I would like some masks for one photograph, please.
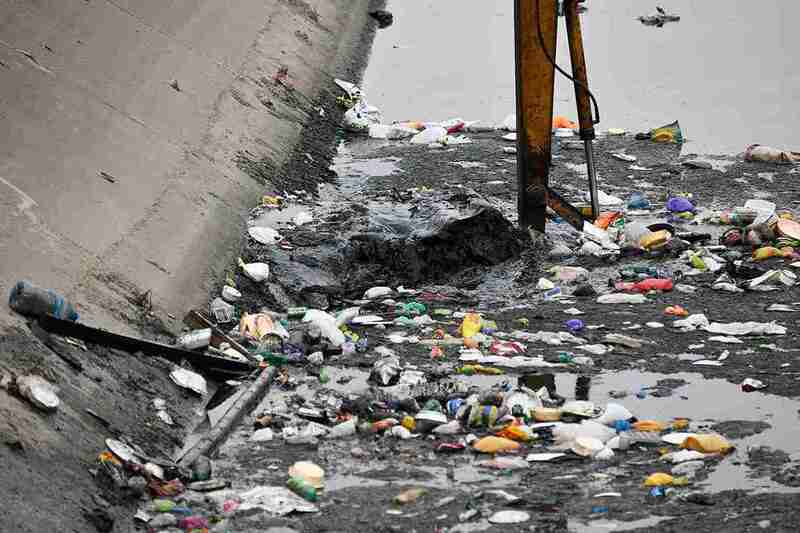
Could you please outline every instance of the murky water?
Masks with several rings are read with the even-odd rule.
[[[684,146],[684,152],[738,154],[750,143],[790,146],[798,144],[795,125],[800,121],[800,69],[796,69],[795,51],[800,48],[800,34],[793,29],[800,14],[800,3],[776,0],[750,1],[667,0],[646,2],[639,0],[592,0],[582,20],[590,84],[601,105],[601,128],[620,127],[639,132],[679,119],[690,142]],[[495,124],[514,111],[513,1],[465,3],[461,0],[390,0],[388,6],[395,16],[395,25],[378,32],[364,84],[371,103],[381,107],[387,120],[443,120],[456,115]],[[574,90],[567,80],[557,77],[556,112],[575,118]],[[657,4],[681,16],[683,20],[658,28],[643,26],[635,17],[653,14]],[[562,20],[557,61],[568,69],[569,57]]]

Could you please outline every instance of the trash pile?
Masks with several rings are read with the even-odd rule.
[[[336,101],[347,110],[344,116],[344,126],[347,131],[363,134],[367,134],[370,138],[379,139],[399,140],[408,139],[411,144],[425,145],[431,148],[438,148],[471,143],[470,139],[463,135],[455,135],[461,132],[475,132],[486,131],[495,129],[479,125],[478,121],[468,122],[460,118],[455,118],[440,122],[407,121],[388,124],[382,123],[382,116],[379,109],[367,103],[360,88],[350,82],[336,79],[335,83],[347,94]]]

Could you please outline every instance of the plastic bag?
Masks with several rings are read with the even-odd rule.
[[[259,283],[268,279],[270,271],[268,263],[251,263],[245,264],[243,260],[239,259],[239,265],[247,276],[255,282]]]
[[[282,240],[282,236],[273,228],[252,226],[248,228],[248,233],[253,239],[262,244],[269,245],[275,244]]]
[[[430,144],[442,141],[447,135],[447,130],[444,128],[439,126],[435,126],[426,129],[412,137],[410,141],[413,144]]]
[[[346,341],[344,334],[340,331],[336,325],[336,319],[324,311],[313,309],[307,311],[302,320],[304,322],[314,324],[319,327],[322,334],[330,342],[333,347],[339,347]]]
[[[476,313],[467,313],[460,327],[460,332],[463,338],[471,338],[481,331],[481,317]]]

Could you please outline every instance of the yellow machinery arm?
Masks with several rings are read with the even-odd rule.
[[[546,210],[548,206],[578,229],[582,228],[585,219],[581,213],[550,188],[548,182],[552,148],[552,126],[558,17],[558,0],[515,0],[515,26],[518,165],[518,210],[520,227],[545,231]],[[584,0],[564,0],[563,4],[573,71],[571,78],[575,86],[580,136],[585,144],[593,219],[599,214],[593,149],[592,144],[595,134],[590,98],[578,6]]]

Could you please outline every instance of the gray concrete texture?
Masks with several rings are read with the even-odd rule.
[[[268,157],[278,168],[292,151],[307,116],[276,99],[274,111],[259,103],[266,84],[282,66],[288,67],[289,81],[300,94],[312,99],[331,78],[327,70],[352,52],[353,32],[363,28],[368,0],[92,0],[0,0],[0,292],[4,300],[15,280],[24,278],[61,292],[75,302],[84,322],[124,331],[134,310],[128,299],[151,289],[154,305],[180,317],[188,307],[205,301],[212,276],[230,264],[244,222],[242,217],[266,189],[236,168],[235,154],[245,150],[255,158]],[[12,325],[18,321],[5,304],[0,307],[0,326]],[[115,178],[113,183],[101,176],[102,171]]]

